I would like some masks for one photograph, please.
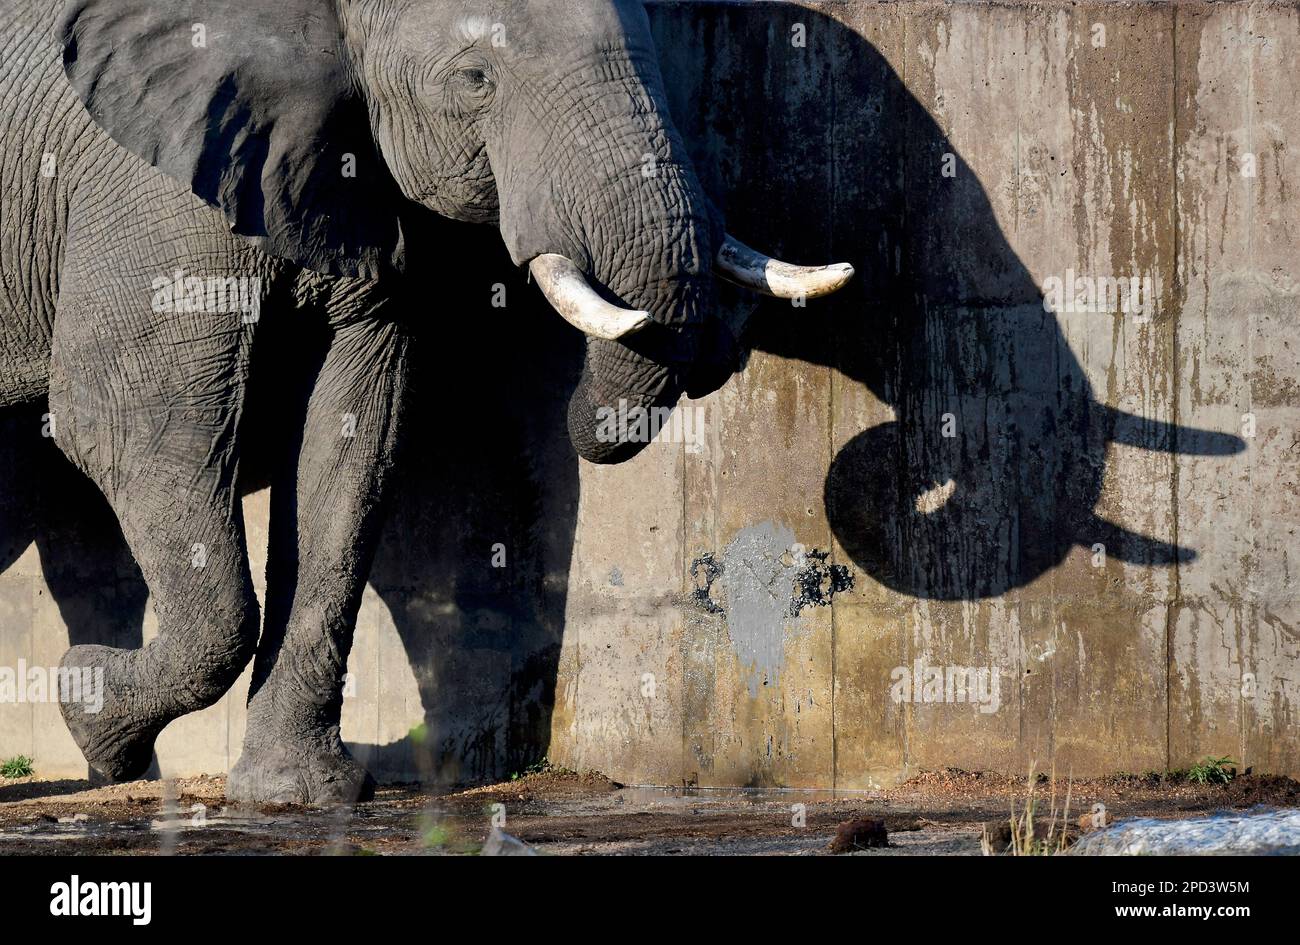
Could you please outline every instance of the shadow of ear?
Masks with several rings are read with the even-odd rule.
[[[1132,414],[1110,407],[1101,407],[1107,413],[1113,442],[1151,450],[1157,450],[1185,455],[1222,456],[1239,454],[1245,450],[1247,444],[1240,437],[1230,434],[1177,425]]]
[[[1079,544],[1087,549],[1101,543],[1106,555],[1129,564],[1160,566],[1189,563],[1197,558],[1195,550],[1133,532],[1094,515],[1090,522],[1084,526],[1083,533],[1077,536]]]

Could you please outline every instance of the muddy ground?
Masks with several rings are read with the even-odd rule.
[[[826,853],[839,825],[859,817],[883,818],[889,846],[858,851],[859,855],[980,855],[985,822],[1007,819],[1012,803],[1022,811],[1027,791],[1025,780],[950,770],[924,774],[886,791],[833,795],[829,792],[639,788],[619,785],[596,773],[541,772],[510,782],[451,793],[424,791],[413,785],[383,786],[375,799],[350,810],[322,811],[287,806],[235,807],[225,804],[223,777],[204,777],[92,787],[87,781],[23,779],[0,781],[0,854],[472,854],[481,851],[494,817],[505,817],[505,831],[546,854],[769,854],[806,855]],[[1071,787],[1070,822],[1088,830],[1100,803],[1113,818],[1148,816],[1175,818],[1260,805],[1300,807],[1300,783],[1284,778],[1245,775],[1226,785],[1199,785],[1152,776],[1078,780]],[[1050,805],[1048,783],[1035,786],[1042,810]],[[1063,805],[1066,785],[1057,784],[1057,807]]]

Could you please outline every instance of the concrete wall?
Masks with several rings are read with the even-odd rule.
[[[415,456],[362,610],[343,734],[381,775],[461,780],[501,776],[542,754],[630,782],[865,787],[936,765],[1023,772],[1032,760],[1080,775],[1177,767],[1211,753],[1271,771],[1300,772],[1300,570],[1291,557],[1300,508],[1295,465],[1300,396],[1300,182],[1294,142],[1300,134],[1300,12],[1294,3],[854,3],[659,3],[651,9],[679,125],[735,234],[798,260],[850,259],[861,275],[845,296],[799,308],[727,292],[724,313],[750,319],[748,363],[719,393],[685,406],[688,423],[621,468],[579,467],[563,438],[562,408],[581,349],[509,269],[490,233],[456,236],[475,262],[461,307],[472,323],[495,281],[507,282],[520,337],[481,339],[500,371],[487,381],[431,344],[414,423]],[[98,505],[35,440],[25,425],[5,438],[31,446],[30,458],[0,460],[0,524],[0,665],[56,661],[71,636],[134,645],[153,631],[138,577]],[[220,705],[171,726],[158,744],[162,772],[224,771],[239,751],[245,679]],[[85,767],[51,705],[0,705],[0,755],[31,754],[44,774],[81,774]],[[1051,278],[1151,280],[1132,311],[1043,310]],[[984,670],[984,707],[901,690],[899,678],[927,668]],[[254,558],[264,554],[265,493],[248,498]],[[489,565],[495,543],[507,548],[507,568]]]

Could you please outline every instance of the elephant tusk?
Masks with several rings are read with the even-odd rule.
[[[773,297],[785,299],[814,299],[833,293],[849,282],[855,273],[854,267],[846,262],[821,266],[797,266],[763,255],[728,235],[715,257],[715,271],[724,278],[738,285]]]
[[[609,340],[617,340],[640,330],[651,322],[649,312],[624,308],[610,303],[597,294],[577,265],[567,257],[556,254],[542,254],[533,259],[529,265],[529,269],[549,303],[568,322],[589,336]]]

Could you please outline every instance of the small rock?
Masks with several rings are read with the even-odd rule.
[[[89,820],[88,814],[83,813],[78,813],[69,817],[59,817],[57,822],[64,824],[71,824],[80,823]]]
[[[984,824],[985,831],[988,838],[990,846],[994,853],[1004,853],[1011,847],[1013,838],[1012,831],[1009,818],[1002,818],[998,820],[989,821]]]
[[[855,850],[888,846],[888,839],[884,819],[871,817],[851,820],[839,825],[836,835],[829,847],[831,853],[847,853]]]
[[[1107,810],[1102,810],[1095,813],[1086,813],[1081,815],[1078,819],[1078,826],[1082,832],[1086,832],[1108,826],[1114,822],[1114,816]]]
[[[534,856],[538,855],[536,850],[514,837],[494,827],[491,832],[481,851],[481,855],[488,856]]]

